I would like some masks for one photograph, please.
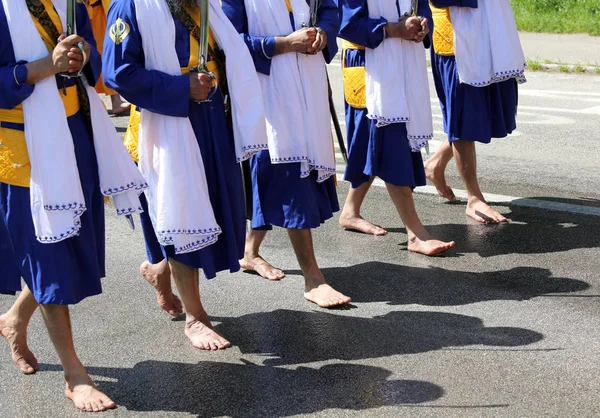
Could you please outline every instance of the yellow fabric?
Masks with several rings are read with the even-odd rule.
[[[290,0],[285,0],[287,8],[289,13],[292,13],[293,11]]]
[[[0,182],[7,184],[24,187],[29,187],[30,183],[30,171],[31,169],[25,137],[24,131],[5,128],[0,126]],[[79,110],[79,103],[77,90],[76,86],[72,86],[65,89],[67,94],[64,94],[62,89],[60,93],[66,112],[67,117],[75,115]],[[23,124],[24,120],[22,105],[20,105],[11,110],[4,110],[0,109],[0,122]]]
[[[42,3],[48,15],[57,29],[59,33],[63,33],[62,23],[58,15],[55,10],[51,0],[41,0],[41,4]],[[36,27],[42,38],[48,50],[49,51],[53,51],[57,43],[57,39],[53,39],[44,29],[40,23],[32,16]]]
[[[136,163],[139,162],[138,147],[139,126],[140,122],[140,113],[141,112],[137,111],[135,104],[131,106],[130,117],[128,127],[126,133],[124,137],[124,143],[131,156]]]
[[[345,99],[348,104],[354,108],[359,109],[366,109],[366,69],[364,66],[356,67],[346,67],[345,62],[346,50],[350,49],[359,50],[364,50],[365,48],[361,46],[344,40],[342,55],[344,57],[342,70],[344,90]]]
[[[342,46],[343,50],[350,49],[361,50],[365,50],[365,47],[357,44],[352,43],[346,40],[342,40]]]
[[[437,8],[430,3],[430,5],[432,12],[434,27],[434,31],[432,35],[434,50],[438,55],[445,56],[454,56],[454,32],[450,15],[449,8]]]
[[[108,8],[110,4],[110,0],[103,0],[96,2],[91,2],[87,4],[87,9],[95,41],[96,41],[97,49],[102,56],[104,42],[107,26],[107,18]],[[96,91],[101,94],[105,94],[110,96],[117,95],[117,92],[109,88],[104,84],[102,75],[101,75],[95,87]],[[92,8],[92,4],[97,4],[98,2],[102,3]]]

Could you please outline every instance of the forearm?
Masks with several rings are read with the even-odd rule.
[[[50,55],[35,61],[24,64],[27,70],[27,76],[26,83],[32,86],[45,79],[49,77],[53,77],[57,74],[55,66],[53,64],[52,59]]]

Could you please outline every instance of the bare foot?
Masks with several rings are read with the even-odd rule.
[[[436,166],[435,162],[430,160],[424,163],[425,168],[426,178],[433,183],[440,196],[452,202],[456,200],[455,194],[452,189],[447,185],[445,177],[445,172],[444,167],[440,167]]]
[[[455,241],[448,242],[444,242],[436,239],[426,231],[418,236],[413,234],[409,234],[408,243],[408,251],[419,253],[429,256],[440,254],[455,246]]]
[[[154,265],[146,261],[140,266],[140,271],[144,278],[155,288],[156,292],[158,305],[172,317],[177,317],[183,313],[183,308],[180,300],[172,291],[170,270],[165,259],[164,261],[158,264]]]
[[[343,212],[339,219],[339,223],[341,227],[348,230],[357,231],[365,234],[377,236],[383,236],[387,234],[387,231],[380,227],[371,223],[360,216],[356,216],[346,215]]]
[[[240,260],[240,267],[244,270],[250,271],[254,271],[262,277],[269,280],[273,281],[277,281],[282,279],[285,277],[285,273],[281,270],[274,267],[260,256],[253,257],[246,255],[244,259]]]
[[[498,212],[492,208],[483,200],[474,197],[470,197],[467,205],[466,214],[470,217],[474,219],[479,222],[487,224],[493,223],[494,224],[508,222],[507,218],[503,216]]]
[[[112,107],[112,114],[116,116],[123,116],[131,111],[131,104],[124,101],[123,100],[120,95],[116,95],[109,96],[111,97]]]
[[[307,300],[314,303],[323,308],[330,308],[345,305],[351,302],[351,298],[346,296],[332,288],[329,284],[321,284],[307,291],[303,294]]]
[[[110,398],[96,388],[95,384],[92,381],[87,374],[82,374],[79,378],[67,378],[67,382],[65,391],[65,395],[72,401],[76,408],[86,412],[101,412],[109,409],[113,409],[117,406]]]
[[[207,316],[201,320],[186,321],[185,333],[194,347],[203,350],[213,351],[225,349],[231,347],[231,343],[215,331],[215,330]]]
[[[37,359],[30,351],[27,344],[27,336],[25,327],[20,327],[17,321],[12,320],[6,315],[0,315],[0,335],[7,339],[10,347],[13,362],[17,365],[22,373],[27,375],[35,373],[39,367]]]

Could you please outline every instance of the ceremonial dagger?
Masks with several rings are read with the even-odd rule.
[[[213,81],[213,85],[206,99],[201,102],[210,102],[212,97],[216,92],[216,76],[208,70],[207,66],[209,49],[209,0],[197,0],[199,11],[199,43],[198,66],[194,71],[210,76]]]
[[[66,25],[66,29],[65,33],[66,37],[77,34],[76,19],[76,6],[77,0],[67,0]],[[83,57],[83,64],[77,74],[66,73],[62,73],[61,76],[68,78],[80,77],[83,71],[83,69],[87,61],[87,56],[83,42],[78,42],[77,47],[81,50]]]
[[[340,151],[345,162],[348,163],[347,149],[346,148],[342,131],[337,115],[334,102],[332,90],[330,82],[329,77],[326,69],[326,73],[328,88],[328,96],[329,102],[330,112]],[[309,0],[310,18],[311,26],[316,27],[318,15],[319,1],[317,0]]]

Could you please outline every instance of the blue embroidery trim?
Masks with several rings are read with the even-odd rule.
[[[139,184],[139,185],[134,182],[130,183],[126,184],[128,185],[111,188],[105,189],[107,190],[102,190],[102,194],[109,197],[118,194],[120,194],[133,189],[138,190],[142,190],[148,188],[148,187],[147,183]]]
[[[470,85],[476,87],[485,87],[495,83],[497,83],[509,80],[515,78],[519,84],[526,83],[526,78],[524,75],[524,71],[528,64],[524,63],[522,69],[516,69],[507,71],[497,72],[495,74],[490,80],[483,82],[479,82],[467,83]]]

